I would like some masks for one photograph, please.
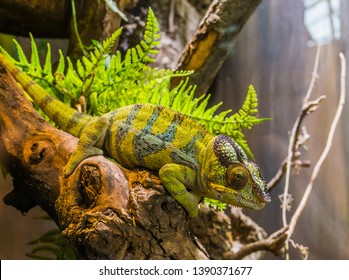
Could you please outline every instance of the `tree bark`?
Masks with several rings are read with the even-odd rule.
[[[47,38],[69,38],[69,45],[68,54],[73,61],[77,60],[82,55],[82,49],[80,45],[73,25],[72,14],[71,0],[58,1],[40,0],[23,1],[19,0],[3,0],[0,9],[0,32],[23,36],[27,37],[31,32],[36,39],[40,37]],[[112,33],[120,27],[121,20],[119,15],[107,7],[104,0],[75,0],[76,19],[78,32],[84,46],[90,46],[93,40],[102,41],[109,37]],[[116,4],[121,11],[128,7],[132,6],[131,2],[123,0],[115,0]]]
[[[249,18],[261,1],[262,0],[245,1],[247,0],[215,0],[211,4],[192,39],[188,42],[179,59],[177,69],[182,70],[195,70],[194,74],[191,76],[190,83],[197,85],[197,93],[202,94],[207,92],[220,68],[232,49],[236,38]],[[179,84],[177,79],[174,84]]]

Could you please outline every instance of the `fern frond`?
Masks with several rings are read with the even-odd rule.
[[[64,75],[65,69],[65,58],[62,51],[60,49],[59,51],[59,59],[57,68],[55,74],[57,74]]]
[[[178,111],[191,117],[199,122],[208,129],[209,132],[213,134],[224,134],[233,138],[245,151],[252,159],[254,157],[246,141],[242,132],[242,129],[249,129],[254,125],[259,124],[269,119],[266,118],[258,118],[255,116],[258,112],[258,100],[257,95],[253,87],[250,86],[245,100],[239,112],[229,116],[231,114],[231,110],[226,110],[219,113],[216,113],[223,103],[221,102],[210,107],[207,106],[210,98],[210,94],[202,95],[199,97],[195,97],[196,86],[188,85],[188,79],[187,79],[169,92],[167,99],[159,99],[157,104],[166,106],[176,111]],[[163,100],[167,103],[163,104]]]
[[[156,18],[151,8],[149,8],[145,31],[142,39],[138,45],[126,51],[124,63],[126,67],[132,64],[143,63],[148,64],[156,61],[153,56],[158,53],[157,47],[160,43],[160,31],[158,23]]]
[[[270,119],[268,118],[257,118],[256,115],[258,112],[258,98],[255,90],[253,86],[251,85],[250,84],[246,98],[240,110],[229,118],[228,121],[235,122],[237,123],[239,128],[242,128],[251,129],[253,125],[259,124],[264,122],[265,121]]]

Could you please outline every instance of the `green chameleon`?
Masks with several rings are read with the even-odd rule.
[[[53,97],[45,90],[0,53],[0,61],[21,85],[34,101],[61,129],[79,138],[77,147],[71,156],[64,170],[64,174],[67,178],[82,160],[88,157],[105,153],[126,168],[142,167],[157,171],[162,182],[168,191],[186,210],[193,217],[197,216],[199,210],[198,205],[202,197],[206,197],[239,207],[245,207],[255,209],[261,209],[270,200],[265,183],[258,167],[255,163],[248,161],[247,156],[240,146],[227,136],[223,135],[213,136],[201,125],[194,121],[189,117],[164,107],[148,104],[139,104],[123,107],[98,117],[84,114],[72,108]]]

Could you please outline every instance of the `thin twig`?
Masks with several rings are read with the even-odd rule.
[[[76,17],[75,0],[71,0],[72,15],[73,21],[74,32],[77,38],[79,46],[84,55],[86,55],[86,49],[83,43],[79,34],[78,29]]]
[[[292,160],[294,155],[294,151],[298,136],[300,128],[300,124],[302,120],[306,114],[309,110],[309,104],[308,100],[313,89],[318,75],[317,73],[318,69],[320,53],[320,44],[317,49],[315,61],[313,71],[312,77],[300,114],[299,114],[291,132],[289,145],[288,149],[288,153],[286,169],[286,175],[284,191],[283,195],[282,216],[283,226],[286,227],[287,225],[287,219],[286,215],[287,209],[287,199],[289,191],[289,185],[291,168]]]
[[[268,182],[267,189],[268,187],[268,192],[271,192],[277,185],[281,180],[282,179],[284,174],[285,174],[287,163],[287,158],[283,160],[279,168],[279,169],[272,179]]]
[[[168,32],[171,34],[175,32],[175,27],[174,23],[175,15],[175,0],[171,0],[170,3],[170,7],[168,21]]]
[[[345,91],[346,64],[344,55],[340,52],[341,68],[341,75],[340,94],[340,98],[336,113],[332,122],[327,140],[326,145],[322,153],[313,170],[309,183],[299,204],[290,222],[288,234],[288,240],[292,236],[297,222],[302,212],[305,207],[313,187],[315,181],[319,173],[321,167],[329,152],[333,142],[334,133],[341,115],[345,101],[346,92]]]
[[[240,250],[227,256],[227,259],[241,259],[245,257],[254,252],[265,250],[265,251],[269,251],[275,254],[276,255],[280,255],[282,249],[287,238],[287,232],[288,228],[286,227],[279,230],[278,230],[272,234],[267,238],[263,240],[259,240],[252,243],[246,244],[242,246]]]
[[[268,192],[271,192],[278,184],[281,180],[285,174],[287,163],[287,158],[285,158],[282,162],[279,169],[272,179],[268,182],[267,186]],[[297,165],[300,167],[310,167],[310,162],[308,161],[301,161],[300,164]],[[292,161],[294,160],[293,158]]]
[[[318,45],[316,53],[315,61],[312,76],[312,78],[309,85],[308,90],[303,102],[304,104],[308,102],[309,99],[315,85],[315,82],[318,77],[318,72],[317,74],[319,63],[320,53],[321,45]]]

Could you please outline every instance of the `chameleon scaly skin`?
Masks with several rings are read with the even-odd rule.
[[[198,213],[198,204],[203,196],[241,207],[260,209],[270,200],[267,191],[266,185],[256,164],[248,160],[246,155],[239,145],[230,138],[224,135],[213,136],[203,127],[189,117],[164,107],[147,104],[139,104],[123,107],[99,117],[93,117],[79,112],[56,99],[12,63],[0,54],[0,61],[40,108],[61,128],[67,132],[79,138],[78,146],[71,156],[64,171],[64,176],[69,176],[80,162],[87,157],[105,153],[123,166],[129,168],[142,167],[157,171],[162,182],[170,194],[185,208],[189,215],[195,217]]]

